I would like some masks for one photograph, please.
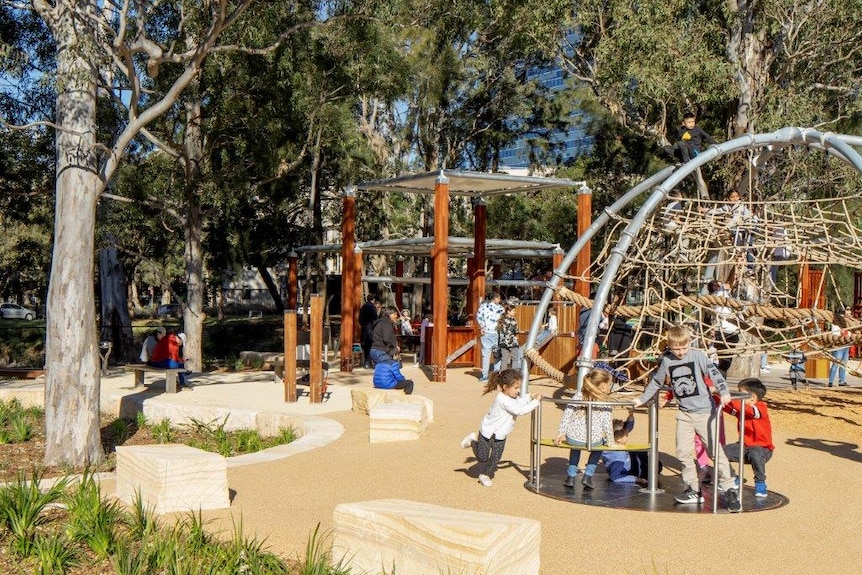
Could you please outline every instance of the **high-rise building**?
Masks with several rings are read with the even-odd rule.
[[[535,158],[542,158],[540,163],[549,168],[564,164],[568,161],[588,151],[592,147],[593,141],[592,136],[586,134],[579,122],[574,122],[570,128],[552,133],[548,138],[552,145],[552,150],[533,149],[531,142],[535,137],[528,135],[522,136],[511,145],[500,151],[500,168],[504,171],[526,171],[536,164]],[[565,89],[567,85],[562,68],[557,67],[550,68],[535,68],[528,71],[527,76],[528,81],[537,81],[543,86],[555,92]],[[580,116],[580,111],[572,111],[573,118]]]

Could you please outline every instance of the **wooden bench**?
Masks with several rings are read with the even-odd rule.
[[[127,364],[124,368],[126,372],[134,372],[134,387],[144,386],[144,372],[165,373],[165,388],[167,393],[177,393],[177,384],[178,374],[187,370],[184,368],[171,368],[155,367],[144,364]]]

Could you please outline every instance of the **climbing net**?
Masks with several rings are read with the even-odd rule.
[[[603,361],[626,367],[657,357],[664,348],[663,335],[670,326],[684,324],[692,329],[695,346],[706,349],[716,337],[720,319],[738,326],[741,343],[729,350],[719,350],[719,354],[738,357],[785,354],[795,350],[829,357],[832,350],[862,343],[862,324],[846,309],[846,328],[836,331],[834,308],[855,305],[852,282],[862,268],[862,229],[856,216],[862,203],[860,194],[847,197],[790,201],[733,202],[669,197],[644,225],[626,253],[613,284],[613,294],[603,312],[611,319],[610,333],[598,336]],[[601,248],[584,277],[566,277],[598,284],[621,232],[632,222],[629,217],[613,215]],[[526,355],[551,377],[563,382],[566,376],[543,360],[534,348]],[[592,309],[594,301],[560,286],[556,297]],[[621,346],[614,338],[614,328],[624,322],[631,335]],[[712,279],[724,285],[723,295],[710,295],[706,287]],[[646,376],[646,370],[634,370],[634,380]]]

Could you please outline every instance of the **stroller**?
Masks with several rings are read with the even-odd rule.
[[[794,390],[798,389],[798,384],[800,383],[807,386],[808,384],[805,374],[805,355],[799,349],[796,349],[782,356],[790,363],[789,373],[792,387]]]

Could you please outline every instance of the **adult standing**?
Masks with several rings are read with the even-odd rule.
[[[830,352],[832,364],[831,362],[828,379],[828,387],[833,387],[837,376],[839,386],[846,386],[846,366],[849,360],[849,345]],[[831,334],[837,336],[846,338],[850,335],[844,309],[845,308],[841,307],[833,312],[833,319],[831,327]]]
[[[368,295],[365,302],[360,308],[358,316],[358,322],[360,326],[360,340],[364,358],[364,368],[371,368],[371,353],[373,330],[374,323],[378,318],[378,309],[376,300],[372,295]]]
[[[484,382],[488,380],[492,354],[495,354],[499,344],[499,335],[497,329],[499,320],[505,310],[500,303],[501,297],[498,292],[492,292],[488,298],[479,307],[476,314],[476,320],[481,333],[482,363],[482,372],[480,377],[480,381]],[[495,370],[499,370],[500,365],[499,361],[495,361]]]
[[[395,307],[388,306],[383,308],[379,318],[373,323],[372,340],[372,344],[370,352],[371,358],[375,363],[394,360],[398,355],[400,350],[398,344],[397,335],[395,329],[399,314]]]

